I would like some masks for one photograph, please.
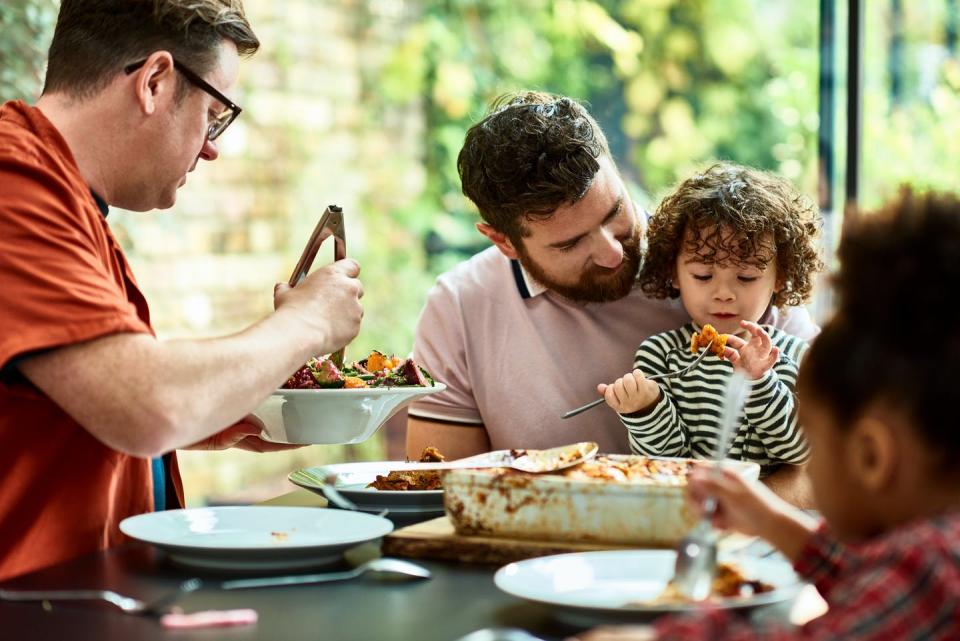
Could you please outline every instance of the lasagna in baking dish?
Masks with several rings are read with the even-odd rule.
[[[502,468],[452,470],[443,477],[444,503],[447,514],[460,534],[535,539],[543,541],[566,541],[661,547],[673,547],[696,522],[696,515],[686,501],[685,492],[688,474],[697,466],[709,463],[692,459],[666,458],[611,454],[601,456],[557,473],[533,474]],[[727,461],[724,465],[750,479],[758,479],[760,466],[751,462]]]
[[[687,476],[700,462],[690,459],[656,459],[637,455],[616,457],[600,456],[560,472],[562,476],[572,479],[594,480],[620,482],[636,482],[675,486],[685,485]]]

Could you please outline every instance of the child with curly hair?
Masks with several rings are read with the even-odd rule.
[[[897,200],[846,227],[838,252],[840,270],[834,281],[838,308],[806,355],[799,376],[800,413],[812,453],[807,468],[823,522],[783,502],[763,487],[726,470],[720,477],[695,471],[689,486],[692,501],[699,506],[708,495],[719,502],[714,525],[765,538],[792,562],[800,579],[814,584],[829,606],[827,612],[796,629],[770,622],[754,625],[710,607],[693,617],[663,618],[653,627],[596,630],[578,637],[584,641],[763,640],[943,641],[960,639],[960,470],[960,431],[956,427],[954,366],[960,367],[960,316],[938,312],[960,278],[960,200],[955,196],[904,191]]]
[[[751,390],[727,456],[757,462],[766,470],[780,463],[801,464],[807,457],[807,447],[798,429],[794,393],[799,361],[808,344],[762,322],[770,307],[801,305],[809,299],[815,274],[824,267],[817,253],[821,219],[815,207],[785,180],[767,172],[724,162],[688,179],[663,200],[649,221],[648,246],[639,279],[642,290],[653,298],[680,298],[693,322],[649,338],[636,351],[634,370],[612,383],[597,386],[609,406],[620,414],[633,452],[649,455],[709,458],[717,442],[717,425],[725,384],[735,369],[741,369],[752,382]],[[708,325],[726,335],[726,345],[704,358],[689,374],[652,381],[647,376],[682,370],[699,357],[691,348],[691,337]]]

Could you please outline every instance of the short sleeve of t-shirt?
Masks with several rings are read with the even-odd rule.
[[[455,288],[446,280],[450,275],[443,275],[430,291],[416,331],[414,346],[414,357],[437,381],[446,385],[445,391],[424,397],[410,406],[410,416],[468,424],[482,424],[482,419],[475,400],[467,361],[463,309]]]
[[[0,308],[0,369],[20,354],[82,341],[117,332],[151,332],[126,296],[122,266],[106,224],[86,186],[69,182],[51,166],[58,160],[26,145],[0,148],[0,184],[4,188],[0,200],[0,290],[3,294],[3,304]]]

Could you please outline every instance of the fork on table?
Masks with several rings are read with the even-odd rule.
[[[80,589],[76,590],[12,590],[0,589],[0,601],[21,601],[25,602],[40,601],[101,601],[109,603],[128,614],[160,616],[168,613],[172,604],[181,596],[199,589],[203,582],[195,577],[184,581],[172,592],[152,601],[145,601],[107,590]]]

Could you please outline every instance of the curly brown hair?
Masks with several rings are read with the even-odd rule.
[[[820,215],[812,201],[799,193],[784,179],[768,172],[731,163],[718,163],[684,181],[662,201],[649,221],[648,246],[639,280],[640,287],[649,296],[656,298],[677,298],[680,292],[674,286],[677,256],[686,248],[707,262],[732,260],[736,263],[761,267],[775,260],[779,289],[772,302],[779,307],[804,304],[810,298],[815,274],[825,267],[819,256]]]
[[[514,94],[505,94],[493,101],[486,117],[469,129],[457,161],[463,192],[478,208],[483,220],[515,242],[519,242],[525,234],[523,221],[547,219],[561,205],[578,202],[587,193],[599,169],[598,158],[610,155],[607,141],[600,127],[583,106],[571,98],[540,92],[528,91]]]
[[[810,394],[825,405],[841,428],[852,424],[873,406],[903,414],[932,451],[940,454],[941,470],[956,473],[956,461],[960,453],[960,430],[956,429],[956,411],[949,399],[956,395],[954,371],[960,367],[960,323],[949,302],[960,276],[960,199],[955,195],[915,192],[904,187],[898,197],[875,212],[858,217],[845,228],[838,250],[839,271],[832,280],[837,299],[836,313],[813,343],[800,370],[800,395]]]

